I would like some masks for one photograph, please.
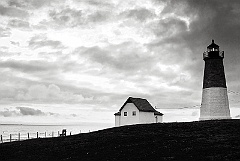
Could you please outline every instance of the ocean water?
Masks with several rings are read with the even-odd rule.
[[[0,124],[0,132],[1,138],[0,143],[5,142],[9,142],[11,138],[11,141],[24,140],[28,139],[37,138],[37,136],[41,138],[48,137],[58,137],[60,133],[61,134],[63,129],[66,129],[67,133],[67,135],[73,135],[81,133],[86,133],[100,130],[108,128],[110,128],[113,126],[110,124],[89,124],[83,125],[85,124],[79,125],[34,125],[14,124]]]

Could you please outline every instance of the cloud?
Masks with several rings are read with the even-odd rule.
[[[60,4],[60,2],[56,0],[36,0],[38,1],[32,0],[7,0],[8,3],[7,4],[12,7],[14,7],[26,9],[37,9],[42,8],[47,6],[51,6],[55,5]]]
[[[108,1],[104,2],[106,1],[98,0],[81,0],[83,1],[79,1],[77,2],[82,4],[83,3],[86,5],[90,5],[94,6],[98,8],[103,8],[108,7],[106,8],[113,7],[112,5],[114,5]]]
[[[83,24],[85,20],[84,20],[82,16],[82,12],[81,10],[77,10],[68,8],[66,8],[59,11],[55,10],[53,10],[49,11],[49,16],[53,22],[57,24],[57,26],[61,27],[64,26],[68,26],[72,27],[77,26],[80,24]]]
[[[90,21],[88,22],[94,22],[95,23],[107,21],[111,14],[111,12],[107,11],[97,11],[93,13],[86,18]]]
[[[141,51],[142,50],[137,47],[139,47],[137,43],[131,42],[123,42],[125,43],[115,45],[111,45],[111,44],[103,49],[99,47],[96,46],[88,48],[81,48],[81,47],[75,50],[75,53],[79,54],[79,58],[83,56],[89,58],[90,61],[98,63],[102,65],[107,68],[113,68],[120,71],[129,72],[144,70],[146,70],[146,66],[149,65],[150,60],[152,57]]]
[[[12,45],[20,46],[20,43],[19,42],[11,41],[10,41]]]
[[[39,35],[32,37],[29,42],[29,47],[33,49],[43,48],[44,47],[48,47],[54,49],[63,49],[64,47],[60,41],[50,40],[44,35]]]
[[[7,109],[4,109],[4,111],[0,111],[0,116],[7,117],[17,116],[20,114],[16,111],[11,110]]]
[[[156,16],[154,13],[149,10],[145,8],[138,8],[134,9],[128,10],[121,14],[123,14],[127,16],[127,17],[135,19],[139,21],[143,22],[149,19],[151,19]]]
[[[17,8],[11,7],[7,7],[0,5],[0,15],[5,16],[13,17],[24,18],[22,19],[29,17],[29,16],[28,12]]]
[[[152,31],[155,35],[159,38],[160,42],[165,42],[165,39],[169,39],[170,37],[174,37],[181,33],[183,33],[187,31],[187,27],[186,22],[182,20],[175,17],[170,17],[165,19],[159,20],[156,26],[153,26]],[[160,45],[159,43],[156,45]]]
[[[30,25],[29,22],[17,19],[13,19],[8,22],[8,27],[16,28],[23,29],[30,29]]]
[[[61,9],[56,9],[50,10],[48,14],[49,18],[48,20],[44,20],[39,23],[41,24],[49,27],[50,26],[57,30],[62,29],[71,28],[80,27],[84,29],[91,27],[97,27],[93,25],[100,24],[103,22],[108,22],[113,13],[109,11],[105,11],[92,9],[93,10],[79,9],[71,8],[68,6],[66,6]]]
[[[27,107],[16,107],[16,109],[20,110],[20,114],[24,116],[26,115],[35,116],[45,115],[45,113],[40,110]]]
[[[155,79],[164,79],[170,84],[177,84],[185,81],[190,79],[191,77],[190,73],[181,70],[182,65],[194,65],[192,61],[187,61],[192,58],[187,58],[191,53],[184,48],[182,50],[183,54],[180,55],[178,47],[172,47],[161,46],[156,49],[152,50],[153,52],[149,54],[151,51],[143,51],[146,49],[139,44],[132,42],[127,42],[120,44],[116,45],[110,44],[106,47],[104,49],[96,46],[95,47],[85,48],[80,47],[74,52],[79,55],[79,59],[86,58],[92,63],[97,63],[102,70],[111,71],[120,74],[127,80],[135,77],[136,79],[130,81],[142,81],[147,77],[153,76],[158,78]]]
[[[240,118],[240,115],[236,115],[235,118]]]
[[[9,0],[8,3],[9,6],[11,7],[15,7],[20,8],[24,6],[24,4],[19,0]]]
[[[84,97],[83,96],[83,95],[77,93],[73,93],[70,91],[62,91],[57,85],[53,84],[46,86],[42,84],[37,84],[39,85],[33,85],[29,87],[27,91],[23,91],[23,90],[17,92],[16,99],[19,101],[34,101],[40,103],[44,102],[53,103],[68,103],[72,104],[73,103],[77,103],[85,101],[92,100],[92,98]]]
[[[0,61],[0,68],[5,69],[3,68],[7,68],[16,71],[20,71],[25,73],[29,73],[44,72],[53,71],[58,69],[58,66],[56,64],[45,62],[47,61],[24,61],[9,60],[5,61]]]
[[[197,74],[190,71],[197,63],[191,59],[192,53],[184,46],[176,44],[170,46],[165,44],[152,49],[149,49],[136,42],[127,42],[119,44],[109,44],[103,48],[96,46],[87,48],[83,47],[77,48],[74,53],[78,55],[80,60],[86,60],[93,67],[100,68],[99,76],[103,76],[110,80],[109,84],[115,87],[125,87],[118,91],[119,97],[123,97],[119,95],[128,93],[128,95],[140,96],[153,99],[155,101],[164,99],[159,106],[183,107],[186,100],[192,97],[198,97],[196,93],[196,84],[201,85],[202,81],[192,76],[192,74]],[[171,99],[166,99],[169,95],[173,96],[177,100],[175,105]],[[189,101],[190,105],[193,103],[196,104],[196,100]],[[189,70],[185,70],[185,66],[189,66]],[[183,94],[186,97],[178,97]]]
[[[7,117],[26,116],[59,116],[59,114],[58,113],[46,112],[41,111],[41,110],[29,107],[16,107],[14,108],[6,108],[2,111],[0,111],[0,116]]]
[[[0,26],[0,37],[9,37],[11,34],[10,30],[8,29],[10,28],[1,28]]]
[[[76,114],[70,114],[70,116],[74,117],[78,117],[77,116]]]

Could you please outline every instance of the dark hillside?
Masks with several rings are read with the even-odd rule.
[[[48,160],[52,161],[57,160],[91,161],[100,160],[108,161],[121,160],[134,160],[132,161],[141,160],[143,161],[148,160],[211,160],[240,160],[240,120],[221,120],[217,121],[207,121],[184,123],[143,124],[108,129],[95,132],[64,137],[35,139],[18,142],[0,144],[0,161],[15,161],[19,160],[26,161],[31,161]]]

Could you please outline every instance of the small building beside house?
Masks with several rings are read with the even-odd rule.
[[[162,123],[163,118],[163,114],[154,109],[152,106],[146,99],[129,97],[120,109],[119,112],[115,113],[115,126],[119,126],[135,124],[155,123]]]

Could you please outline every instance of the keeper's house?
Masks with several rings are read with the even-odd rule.
[[[115,126],[119,126],[135,124],[154,123],[161,123],[163,119],[163,114],[155,110],[151,105],[146,99],[129,97],[120,109],[119,112],[115,113]]]

